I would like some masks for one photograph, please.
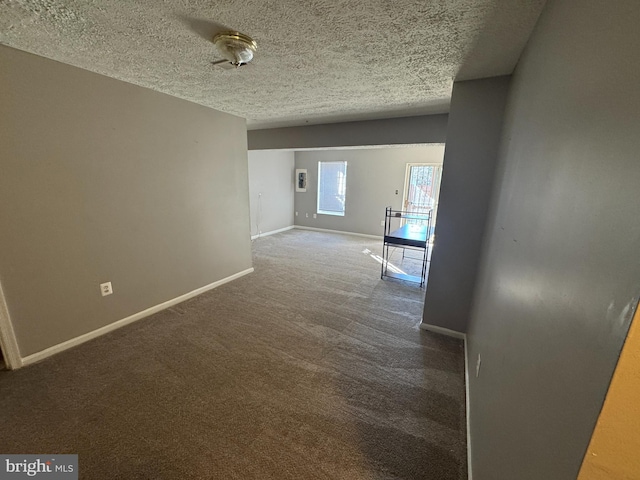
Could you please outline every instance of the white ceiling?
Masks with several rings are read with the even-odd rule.
[[[0,43],[201,104],[246,118],[250,128],[285,126],[447,112],[453,80],[472,79],[511,73],[546,0],[237,0],[213,1],[183,0],[0,0]],[[234,29],[253,37],[259,44],[253,63],[238,69],[226,70],[210,64],[218,58],[210,38],[222,28]]]

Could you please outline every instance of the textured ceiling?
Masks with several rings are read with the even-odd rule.
[[[0,43],[247,118],[250,128],[295,125],[447,112],[453,79],[471,79],[511,73],[546,0],[234,0],[218,1],[178,0],[0,0]],[[259,46],[253,62],[238,69],[227,70],[210,64],[218,58],[210,37],[225,26],[252,36]]]

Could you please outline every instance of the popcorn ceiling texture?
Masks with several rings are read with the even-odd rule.
[[[117,0],[0,0],[0,43],[247,118],[250,127],[281,126],[447,112],[453,79],[478,78],[511,73],[546,0],[279,0],[229,0],[222,2],[187,0],[141,0],[133,2]],[[210,64],[219,58],[210,39],[221,28],[234,29],[251,36],[258,42],[258,51],[250,65],[228,70]]]

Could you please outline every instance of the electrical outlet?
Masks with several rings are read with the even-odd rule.
[[[296,210],[295,214],[296,218],[298,216],[298,212]]]
[[[112,295],[113,291],[111,282],[107,282],[105,283],[100,284],[100,289],[102,296]]]
[[[308,213],[306,213],[305,216],[307,219],[309,217]]]
[[[317,218],[317,214],[314,213],[313,216],[314,219]]]
[[[380,223],[380,224],[383,228],[385,226],[385,222],[383,219]]]
[[[481,356],[479,353],[478,356],[476,366],[476,379],[479,375],[479,373],[481,365]]]

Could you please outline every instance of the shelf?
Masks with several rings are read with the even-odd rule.
[[[428,250],[428,239],[431,228],[431,211],[425,215],[419,215],[404,211],[392,210],[391,207],[387,207],[385,213],[385,226],[383,240],[383,258],[381,270],[381,278],[388,277],[419,283],[421,287],[425,284]],[[393,246],[403,248],[409,248],[423,250],[422,267],[421,276],[396,273],[388,271],[389,251],[389,246]],[[401,219],[420,220],[424,223],[418,224],[405,224],[396,229],[391,232],[391,221],[394,219]]]

